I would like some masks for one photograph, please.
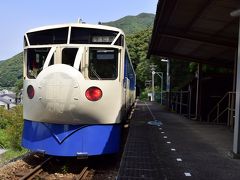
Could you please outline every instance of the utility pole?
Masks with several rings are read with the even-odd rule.
[[[167,64],[166,80],[166,91],[169,92],[170,90],[170,63],[168,59],[161,59],[162,62],[166,62]]]
[[[154,86],[154,80],[155,70],[157,66],[158,65],[151,64],[153,65],[150,65],[152,76],[152,97],[151,101],[155,101],[155,86],[154,88],[155,84]]]
[[[153,69],[152,74],[152,101],[155,101],[155,90],[154,85],[155,87],[154,82],[154,78],[155,72]]]
[[[161,79],[161,103],[162,105],[163,93],[163,72],[155,72],[155,74],[157,74]]]
[[[161,59],[161,61],[167,63],[167,71],[166,75],[167,73],[166,80],[166,85],[167,99],[167,105],[169,108],[170,104],[170,87],[171,89],[170,85],[171,81],[170,72],[170,60],[168,59]]]

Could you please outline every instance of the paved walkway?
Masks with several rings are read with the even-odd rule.
[[[163,107],[156,103],[138,101],[130,124],[130,128],[118,175],[118,180],[127,179],[177,179],[175,180],[184,179],[193,180],[197,179],[206,180],[240,180],[240,160],[230,158],[229,153],[232,148],[232,133],[227,127],[219,125],[211,125],[189,120],[174,113],[166,111]],[[163,124],[160,126],[149,125],[148,122],[154,120],[158,120]]]

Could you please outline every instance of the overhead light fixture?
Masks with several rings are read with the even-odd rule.
[[[233,17],[237,17],[240,16],[240,9],[237,10],[233,11],[229,14]]]
[[[168,62],[168,59],[161,59],[162,62]]]

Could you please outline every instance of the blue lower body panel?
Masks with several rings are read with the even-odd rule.
[[[121,125],[119,124],[103,125],[74,125],[58,124],[44,123],[26,120],[24,120],[24,125],[22,139],[22,146],[33,151],[42,152],[49,155],[60,156],[76,156],[80,154],[93,155],[98,155],[116,153],[119,151],[120,147]]]

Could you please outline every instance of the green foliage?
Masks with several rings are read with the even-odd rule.
[[[126,35],[126,40],[130,55],[132,62],[134,66],[135,68],[136,66],[136,65],[142,61],[146,60],[147,53],[148,49],[148,43],[149,43],[152,31],[152,29],[150,28],[146,29],[145,29],[137,33],[127,36]]]
[[[145,86],[145,81],[150,80],[151,80],[151,70],[150,65],[153,64],[157,65],[156,69],[154,70],[157,72],[163,72],[163,83],[164,87],[162,88],[165,88],[166,80],[166,63],[161,62],[161,57],[158,57],[152,56],[150,60],[146,58],[148,50],[148,47],[150,40],[152,32],[152,29],[149,28],[141,31],[137,33],[127,36],[127,43],[131,59],[135,68],[135,69],[137,76],[137,82],[138,86],[142,89],[143,95],[146,98],[148,89],[143,90]],[[177,89],[182,87],[183,86],[193,78],[194,74],[195,71],[191,72],[190,71],[190,63],[181,61],[171,60],[171,82],[172,88]],[[160,86],[161,78],[160,80],[159,76],[155,76],[155,84],[156,86]],[[192,71],[196,67],[192,64]]]
[[[10,118],[11,120],[11,115],[10,111],[8,111],[2,107],[0,107],[0,126],[1,128],[0,129],[6,129],[6,128],[9,123]]]
[[[198,63],[192,62],[190,63],[189,64],[189,71],[194,73],[195,72],[197,71],[198,67]]]
[[[22,63],[23,59],[23,53],[20,53],[7,60],[3,61],[1,61],[0,66],[0,87],[13,87],[15,83],[19,80],[21,80],[22,82],[23,67]]]
[[[61,167],[61,171],[64,175],[65,174],[69,172],[69,166],[65,164],[66,165],[64,165]]]
[[[23,110],[22,106],[17,106],[10,110],[6,110],[2,108],[0,108],[0,128],[1,126],[0,133],[1,137],[0,138],[0,145],[6,148],[10,148],[16,150],[20,150],[22,149],[21,144],[21,138],[23,122]]]
[[[8,161],[14,159],[12,158],[16,158],[22,155],[23,155],[29,151],[25,149],[22,149],[18,151],[9,149],[8,151],[3,154],[0,155],[0,163],[2,163],[2,164],[7,162]]]
[[[151,91],[149,88],[145,88],[141,93],[140,98],[142,100],[148,100],[148,93],[152,92]]]
[[[140,99],[144,100],[148,100],[149,96],[148,98],[148,93],[152,93],[152,89],[149,85],[149,87],[147,87],[144,89],[143,90],[140,96]],[[161,90],[162,89],[158,86],[155,86],[155,90],[154,88],[155,92],[155,99],[159,94],[160,96]]]
[[[193,79],[195,71],[191,72],[190,71],[189,67],[191,63],[186,61],[172,60],[170,65],[171,69],[171,82],[172,90],[178,90],[187,84]]]
[[[207,64],[203,64],[205,65],[202,65],[202,72],[206,73],[223,74],[230,74],[232,73],[232,69],[230,68],[220,67],[212,66]],[[189,68],[190,72],[196,72],[198,68],[198,63],[193,62],[189,64]]]
[[[17,97],[20,98],[20,93],[22,88],[23,90],[23,79],[20,79],[15,83],[14,88],[15,89],[13,89],[16,94]]]
[[[148,43],[149,43],[152,31],[152,29],[148,28],[149,29],[145,29],[137,33],[127,36],[126,39],[127,44],[131,60],[135,69],[136,75],[137,73],[137,81],[138,87],[139,85],[142,90],[144,87],[145,81],[150,79],[151,78],[150,69],[150,63],[151,61],[146,58],[148,50]]]
[[[127,16],[122,18],[118,20],[105,23],[102,24],[107,25],[115,27],[122,29],[125,33],[127,35],[136,33],[142,31],[143,29],[150,28],[153,26],[154,19],[155,15],[153,14],[146,13],[142,13],[136,16]]]
[[[23,81],[24,80],[20,79],[15,83],[14,87],[15,85],[15,92],[18,92],[22,89],[23,85]]]
[[[10,146],[9,138],[8,137],[7,133],[5,129],[0,129],[0,148],[9,148]]]
[[[9,138],[9,140],[11,144],[11,148],[13,149],[20,150],[22,149],[21,144],[21,138],[23,126],[23,110],[22,106],[16,106],[13,111],[12,117],[11,120],[10,125],[7,129],[7,133],[11,135]]]

